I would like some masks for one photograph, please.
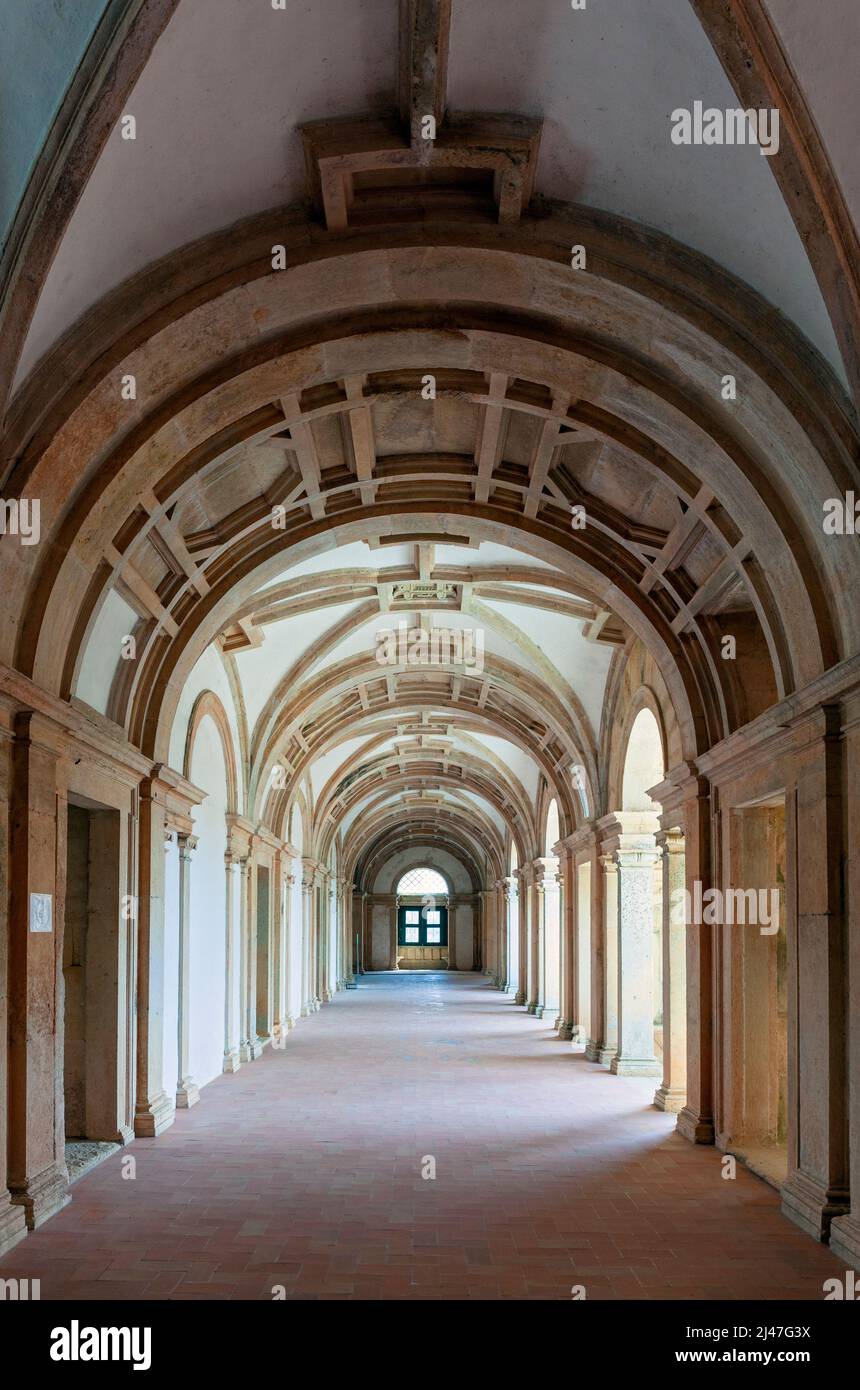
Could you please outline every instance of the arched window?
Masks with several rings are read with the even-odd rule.
[[[448,897],[448,884],[441,874],[429,867],[418,867],[406,872],[398,882],[396,890],[397,895],[431,895]]]

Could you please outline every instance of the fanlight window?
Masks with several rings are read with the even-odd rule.
[[[397,894],[402,896],[423,895],[443,896],[448,897],[448,886],[444,878],[436,871],[428,867],[421,867],[410,870],[401,877],[396,890]]]

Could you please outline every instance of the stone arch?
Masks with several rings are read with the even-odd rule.
[[[222,702],[215,692],[206,689],[199,694],[194,704],[187,728],[183,760],[183,775],[189,779],[195,743],[202,721],[209,716],[217,729],[223,750],[228,796],[228,812],[238,814],[238,774],[232,733],[226,711]]]

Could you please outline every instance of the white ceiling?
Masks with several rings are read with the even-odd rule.
[[[182,0],[126,106],[137,119],[138,139],[128,143],[114,130],[70,224],[42,294],[22,358],[19,380],[64,329],[109,289],[154,259],[248,214],[302,197],[303,181],[298,122],[393,104],[397,61],[397,0],[293,0],[286,12],[254,0]],[[546,120],[537,184],[538,192],[591,204],[655,226],[718,260],[777,304],[841,371],[841,360],[813,274],[765,158],[750,147],[677,147],[669,139],[671,110],[697,100],[723,107],[738,104],[687,0],[595,0],[582,12],[561,0],[454,0],[449,76],[451,108],[508,110],[542,115]]]

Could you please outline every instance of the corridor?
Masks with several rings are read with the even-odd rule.
[[[270,1299],[276,1296],[301,1299],[570,1299],[573,1285],[584,1286],[587,1299],[821,1299],[823,1279],[844,1272],[842,1262],[780,1215],[778,1194],[739,1166],[735,1180],[722,1180],[720,1153],[691,1145],[674,1132],[675,1117],[652,1108],[653,1078],[618,1077],[585,1059],[477,974],[381,973],[366,977],[256,1062],[213,1081],[157,1140],[138,1139],[75,1184],[70,1205],[0,1261],[0,1277],[39,1278],[43,1299]],[[136,1176],[122,1177],[131,1156]]]

